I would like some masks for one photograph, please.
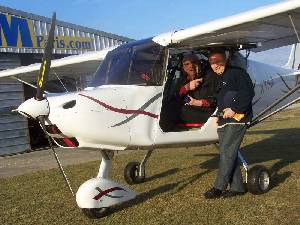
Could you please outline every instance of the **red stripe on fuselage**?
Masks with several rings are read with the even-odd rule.
[[[187,123],[183,124],[178,124],[178,126],[183,127],[201,127],[206,123]]]
[[[90,96],[85,95],[83,94],[79,94],[79,95],[87,98],[99,104],[107,109],[118,113],[127,114],[141,114],[149,116],[154,118],[158,118],[158,115],[145,111],[141,110],[131,110],[119,108],[116,108],[105,103],[101,101]]]

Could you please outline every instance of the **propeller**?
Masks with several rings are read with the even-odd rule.
[[[57,154],[53,146],[51,139],[46,130],[45,122],[45,118],[49,116],[50,110],[49,103],[47,99],[44,95],[46,82],[47,82],[51,64],[51,60],[54,44],[54,35],[56,20],[56,13],[53,13],[51,24],[51,27],[49,33],[48,38],[44,52],[37,82],[37,89],[35,98],[28,99],[18,107],[16,111],[22,115],[38,120],[48,140],[50,148],[52,149],[55,158],[61,173],[73,197],[74,193],[72,189],[69,181],[60,162]]]

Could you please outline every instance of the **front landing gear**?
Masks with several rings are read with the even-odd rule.
[[[125,181],[129,184],[136,184],[141,183],[145,181],[145,167],[146,163],[151,155],[153,151],[154,150],[149,150],[144,157],[144,158],[141,163],[133,161],[128,163],[124,169],[124,177]]]
[[[250,168],[240,152],[238,152],[238,156],[243,165],[243,166],[246,171],[246,180],[248,191],[253,194],[261,194],[265,193],[269,191],[271,186],[270,178],[270,174],[267,168],[263,166],[259,165]]]
[[[111,162],[113,158],[113,151],[107,151],[101,150],[102,160],[97,177],[88,180],[81,185],[78,190],[76,194],[76,201],[78,205],[82,210],[84,214],[90,218],[100,218],[106,216],[109,212],[109,208],[122,203],[130,200],[136,197],[136,193],[127,187],[120,184],[109,179],[109,171],[111,166]]]

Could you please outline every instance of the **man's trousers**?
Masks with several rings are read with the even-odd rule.
[[[220,157],[219,166],[217,177],[214,184],[214,187],[220,190],[226,190],[229,183],[230,187],[230,190],[239,192],[243,192],[245,191],[244,187],[243,180],[240,168],[240,163],[238,157],[238,152],[246,130],[246,126],[243,124],[228,124],[223,127],[218,128],[219,144]]]

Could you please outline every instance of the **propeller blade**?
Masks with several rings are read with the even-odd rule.
[[[43,100],[43,95],[45,87],[45,84],[48,78],[48,75],[50,70],[52,53],[54,45],[54,35],[56,19],[56,14],[54,11],[52,18],[51,27],[49,33],[48,38],[44,52],[39,74],[37,84],[36,100]]]

